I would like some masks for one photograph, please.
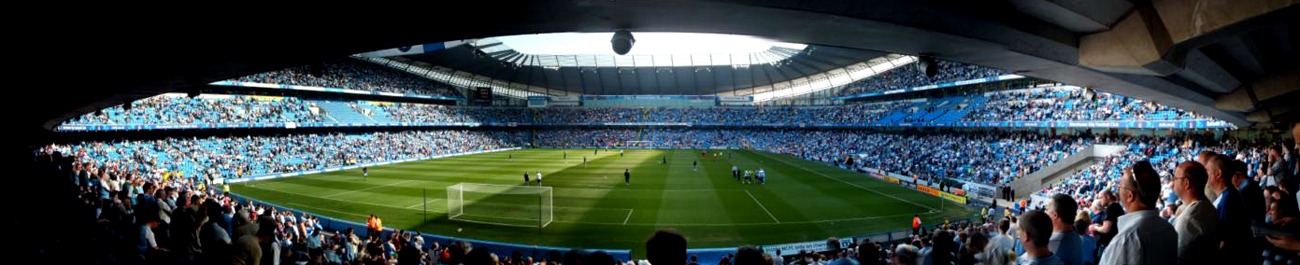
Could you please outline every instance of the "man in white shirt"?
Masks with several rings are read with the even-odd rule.
[[[538,185],[541,185],[543,176],[541,172],[539,170],[536,174],[536,178],[538,182]]]
[[[1117,224],[1118,232],[1099,259],[1098,264],[1177,264],[1177,242],[1170,240],[1178,238],[1177,233],[1172,226],[1160,217],[1154,206],[1159,197],[1160,183],[1158,175],[1147,161],[1139,161],[1123,172],[1119,193],[1119,201],[1128,212],[1119,218]]]
[[[1006,253],[1013,251],[1014,247],[1015,241],[1009,234],[1011,223],[1008,218],[1003,218],[998,224],[998,234],[990,239],[984,250],[985,253],[988,258],[985,262],[985,264],[1005,264],[1009,262]]]
[[[1179,209],[1175,218],[1174,227],[1178,235],[1178,258],[1180,263],[1191,264],[1212,260],[1217,256],[1219,239],[1215,236],[1218,229],[1218,222],[1216,210],[1203,192],[1208,177],[1204,167],[1199,163],[1192,161],[1180,163],[1175,171],[1175,175],[1171,184],[1179,199],[1183,204]]]

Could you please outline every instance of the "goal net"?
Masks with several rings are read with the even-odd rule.
[[[448,217],[452,220],[512,226],[531,227],[544,227],[553,222],[552,188],[544,186],[531,186],[465,183],[461,183],[447,187]]]

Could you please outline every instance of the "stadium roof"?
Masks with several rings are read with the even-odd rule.
[[[494,58],[521,66],[560,67],[637,67],[712,66],[770,64],[786,59],[803,51],[808,46],[804,44],[787,43],[740,35],[689,33],[651,33],[635,33],[636,44],[627,55],[616,55],[610,47],[609,40],[613,33],[562,33],[508,36],[482,39],[472,42],[474,47]]]
[[[755,2],[741,1],[530,1],[508,4],[485,1],[460,2],[456,8],[400,8],[385,12],[360,12],[380,19],[324,19],[305,24],[297,20],[247,20],[187,13],[159,24],[154,16],[132,16],[127,12],[105,12],[101,9],[59,11],[71,21],[89,22],[67,30],[35,29],[19,32],[19,38],[40,49],[23,50],[34,59],[21,61],[26,89],[18,108],[30,110],[19,117],[17,129],[47,137],[64,120],[103,108],[162,93],[182,91],[226,79],[332,59],[347,55],[406,45],[524,34],[563,32],[602,32],[621,28],[636,32],[704,32],[742,34],[810,45],[804,52],[818,55],[818,47],[902,54],[927,54],[939,59],[999,68],[1020,75],[1086,86],[1210,115],[1241,126],[1273,127],[1297,120],[1293,104],[1300,96],[1296,83],[1299,50],[1293,48],[1297,35],[1300,4],[1263,1],[1211,1],[1206,9],[1188,9],[1174,1],[1099,0],[1082,3],[1050,1],[936,1],[883,0],[870,2],[772,0]],[[248,37],[213,37],[268,28],[293,28],[291,32],[259,39]],[[84,52],[89,42],[101,52]],[[1204,10],[1235,10],[1240,12],[1209,12]]]
[[[799,83],[826,83],[818,91],[849,83],[866,76],[850,75],[846,67],[856,66],[860,69],[871,60],[886,57],[888,53],[866,50],[817,45],[794,44],[736,35],[665,33],[635,33],[637,43],[628,55],[614,55],[609,45],[610,33],[565,33],[487,38],[438,51],[389,58],[447,69],[454,75],[471,76],[481,84],[468,86],[486,86],[536,92],[540,95],[592,94],[597,95],[665,94],[710,95],[751,95],[769,90],[773,86],[794,87]],[[512,93],[505,89],[496,89],[498,94],[517,97],[533,95],[529,93]],[[463,82],[448,80],[452,84],[466,86]],[[724,45],[717,44],[723,41],[735,41]]]

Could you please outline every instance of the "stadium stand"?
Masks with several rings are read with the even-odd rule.
[[[294,85],[324,87],[409,94],[451,96],[460,96],[452,86],[436,82],[426,78],[376,65],[363,61],[349,58],[345,58],[312,65],[288,68],[276,71],[268,72],[237,78],[231,81],[262,83],[284,85]]]
[[[976,108],[962,120],[967,121],[997,121],[1004,120],[1027,121],[1071,121],[1094,120],[1177,120],[1207,118],[1200,115],[1154,103],[1103,92],[1074,87],[1062,87],[1018,90],[990,93],[986,95],[988,101],[983,108]]]
[[[393,133],[344,134],[303,134],[269,137],[214,137],[198,139],[177,138],[143,141],[88,142],[50,148],[76,157],[84,163],[107,167],[125,166],[124,170],[143,175],[175,174],[182,176],[199,176],[210,179],[221,178],[232,178],[301,171],[371,162],[375,162],[521,146],[526,140],[519,132],[446,130],[442,131],[409,131]]]
[[[88,114],[65,123],[69,125],[167,124],[171,125],[194,124],[280,122],[366,123],[411,122],[443,123],[474,122],[557,124],[623,123],[636,122],[747,125],[787,124],[814,124],[847,125],[878,122],[888,124],[920,122],[946,123],[980,121],[1148,121],[1207,120],[1211,118],[1157,104],[1075,87],[1063,87],[997,92],[981,95],[954,96],[939,98],[827,106],[783,106],[656,108],[584,107],[556,107],[532,109],[513,107],[460,107],[426,104],[359,101],[307,100],[291,98],[215,95],[190,99],[172,93],[142,100],[131,110],[124,110],[122,106],[106,109],[99,114]]]
[[[126,109],[124,105],[104,109],[97,113],[91,113],[67,122],[71,124],[194,124],[284,122],[318,122],[325,121],[324,117],[307,102],[296,98],[288,97],[249,96],[233,95],[205,95],[195,98],[189,98],[179,94],[166,94],[135,101],[130,109]]]
[[[928,78],[914,67],[909,66],[896,68],[877,75],[854,82],[846,85],[839,91],[838,95],[850,95],[870,92],[917,87],[946,82],[998,76],[1008,74],[1004,71],[992,68],[947,61],[938,61],[938,75],[933,78]]]

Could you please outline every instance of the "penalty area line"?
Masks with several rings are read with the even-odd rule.
[[[752,195],[748,190],[744,190],[746,194],[767,213],[777,224],[781,223],[762,203],[757,200],[755,196]]]

